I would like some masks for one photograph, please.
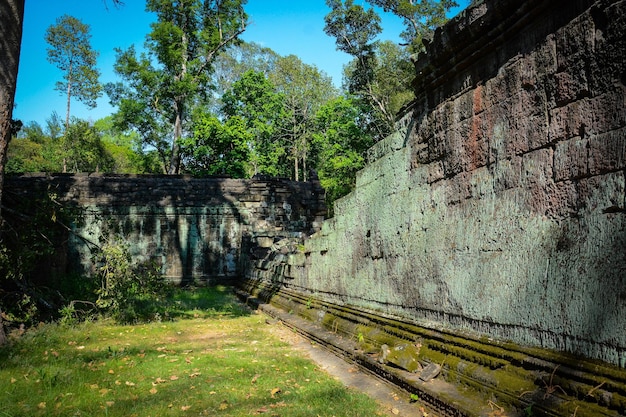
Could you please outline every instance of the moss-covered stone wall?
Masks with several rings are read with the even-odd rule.
[[[369,153],[369,164],[358,174],[356,191],[336,203],[335,218],[325,221],[321,231],[305,243],[306,262],[296,274],[292,272],[282,280],[289,289],[324,300],[402,317],[424,326],[459,331],[522,345],[553,349],[626,367],[626,214],[625,190],[626,142],[626,2],[582,0],[487,0],[479,2],[438,31],[424,54],[416,57],[415,100],[400,124],[399,132],[374,146]]]
[[[18,201],[22,198],[38,198],[45,193],[52,195],[60,204],[73,205],[81,209],[82,221],[74,224],[60,253],[65,254],[65,261],[60,261],[65,272],[89,274],[94,271],[93,255],[105,240],[118,236],[128,245],[135,262],[156,261],[165,277],[175,282],[198,283],[232,282],[242,276],[241,250],[254,244],[312,233],[319,228],[325,213],[324,193],[318,182],[295,182],[281,179],[261,178],[238,180],[219,178],[199,179],[181,176],[151,176],[79,174],[75,175],[38,175],[8,176],[5,181],[5,200]]]

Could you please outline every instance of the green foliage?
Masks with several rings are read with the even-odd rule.
[[[325,19],[325,32],[336,39],[337,48],[355,57],[344,70],[344,88],[363,103],[366,114],[364,128],[379,141],[394,131],[398,111],[414,97],[410,83],[414,76],[409,54],[423,50],[423,40],[430,38],[432,30],[446,22],[445,14],[452,7],[456,6],[456,2],[449,0],[425,0],[417,2],[409,0],[366,0],[369,4],[381,7],[384,11],[394,13],[405,21],[407,28],[402,35],[407,42],[407,47],[401,47],[389,42],[382,42],[375,40],[381,31],[379,15],[372,9],[365,10],[361,5],[355,5],[353,0],[327,0],[327,5],[332,9]]]
[[[227,91],[231,89],[233,83],[240,79],[244,73],[250,70],[262,73],[267,77],[273,72],[277,62],[281,57],[271,49],[252,42],[245,42],[243,41],[225,51],[216,58],[214,64],[214,69],[212,77],[212,86],[214,93],[214,97],[210,97],[208,104],[210,112],[218,114],[222,106],[221,98]]]
[[[48,140],[41,141],[43,143],[35,142],[29,139],[14,139],[9,143],[9,147],[7,153],[7,162],[5,166],[5,172],[8,174],[15,173],[38,172],[46,172],[61,171],[61,163],[53,154],[48,158],[48,152],[54,145]]]
[[[325,18],[326,25],[324,30],[326,34],[336,39],[337,45],[337,49],[356,57],[364,56],[371,52],[372,43],[376,37],[382,30],[380,23],[381,19],[373,9],[366,10],[360,5],[355,5],[353,0],[326,0],[327,6],[331,8],[331,11]]]
[[[110,155],[112,160],[111,172],[129,174],[156,173],[161,172],[158,162],[152,161],[149,152],[144,153],[141,148],[141,140],[138,134],[132,131],[128,132],[120,132],[114,125],[113,117],[109,116],[94,122],[94,128],[101,133],[101,139],[106,153]]]
[[[249,151],[248,145],[253,140],[252,134],[246,128],[245,121],[239,116],[232,117],[223,122],[209,114],[201,114],[196,117],[194,124],[194,135],[181,141],[181,147],[188,156],[183,159],[184,170],[198,176],[214,175],[219,176],[227,176],[233,178],[247,178]]]
[[[313,152],[321,184],[326,189],[326,202],[331,215],[335,200],[349,193],[355,187],[356,172],[364,166],[364,160],[363,155],[373,142],[372,138],[360,127],[361,110],[355,101],[340,97],[324,105],[317,113],[317,132],[313,136]]]
[[[286,115],[284,104],[284,96],[276,91],[275,87],[262,73],[249,70],[241,78],[233,84],[232,89],[223,96],[224,107],[223,112],[228,118],[237,117],[241,118],[252,139],[249,144],[250,154],[251,174],[263,174],[289,177],[289,166],[287,162],[287,147],[283,137],[281,137],[279,129]]]
[[[56,24],[49,27],[46,32],[45,39],[50,46],[47,50],[48,61],[56,65],[63,73],[63,81],[57,82],[56,89],[63,94],[67,94],[67,104],[66,127],[70,123],[70,98],[74,97],[91,108],[96,107],[96,99],[102,95],[102,87],[98,80],[100,74],[96,67],[98,52],[93,50],[90,45],[89,26],[72,16],[64,15],[57,19]]]
[[[73,118],[69,129],[62,135],[63,127],[59,122],[57,114],[53,112],[45,130],[35,122],[31,122],[22,128],[18,136],[9,143],[6,173],[49,172],[95,172],[133,174],[162,172],[157,158],[154,152],[144,152],[139,149],[137,133],[120,133],[113,125],[111,116],[100,120],[91,125],[85,121]]]
[[[115,237],[104,243],[95,257],[98,265],[98,275],[100,286],[96,291],[97,297],[96,304],[104,314],[112,317],[121,323],[128,323],[152,319],[157,310],[155,303],[167,295],[167,288],[156,264],[137,264],[132,260],[129,244],[123,241],[122,237]]]
[[[7,152],[7,160],[4,171],[8,174],[15,173],[38,172],[61,172],[62,168],[62,158],[57,137],[53,137],[47,132],[36,122],[31,122],[22,127],[18,135],[11,140]]]
[[[338,94],[332,84],[331,78],[313,66],[306,64],[293,55],[276,59],[275,68],[269,75],[269,79],[276,87],[276,91],[283,96],[285,115],[279,126],[279,133],[283,140],[286,147],[286,153],[293,167],[290,177],[298,181],[306,178],[307,166],[312,137],[315,127],[315,115],[319,108]]]
[[[62,139],[60,145],[63,157],[63,172],[72,172],[76,173],[83,172],[112,172],[115,162],[110,153],[106,150],[101,138],[101,134],[96,128],[85,121],[81,120],[74,120],[65,133]]]

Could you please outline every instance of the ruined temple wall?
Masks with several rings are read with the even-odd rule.
[[[472,7],[438,31],[426,54],[416,58],[415,101],[397,133],[378,144],[369,151],[369,164],[358,174],[356,191],[336,203],[335,214],[306,245],[306,262],[302,272],[286,278],[289,288],[325,299],[407,318],[422,325],[487,336],[494,339],[571,352],[626,367],[626,214],[625,191],[626,143],[626,1],[485,0]]]
[[[135,262],[157,262],[164,276],[175,282],[231,282],[241,276],[243,269],[240,255],[243,247],[250,247],[250,242],[267,241],[314,232],[318,228],[325,214],[324,194],[318,182],[295,182],[281,179],[261,178],[249,180],[238,180],[219,178],[198,179],[179,176],[98,175],[77,174],[73,175],[29,175],[6,177],[4,192],[14,198],[34,198],[41,192],[53,193],[58,201],[80,207],[83,221],[75,224],[67,242],[67,268],[71,271],[88,274],[94,272],[93,255],[103,242],[117,236],[127,243]]]

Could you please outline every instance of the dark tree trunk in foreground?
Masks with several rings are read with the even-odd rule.
[[[0,0],[0,127],[0,203],[2,199],[2,195],[4,176],[4,171],[8,146],[12,133],[12,113],[16,88],[21,44],[25,0]],[[2,321],[2,313],[0,309],[0,346],[7,341]],[[2,215],[0,211],[0,226],[2,223]],[[0,243],[3,237],[0,230]]]
[[[2,197],[5,164],[8,145],[11,138],[12,116],[17,80],[22,33],[25,0],[0,0],[0,116],[0,202]],[[0,224],[2,219],[0,211]]]

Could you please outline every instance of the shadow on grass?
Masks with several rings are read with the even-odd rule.
[[[165,314],[172,319],[197,318],[235,318],[251,315],[251,310],[237,298],[233,291],[232,287],[219,285],[218,286],[202,287],[190,287],[177,289],[167,298],[166,303]]]

